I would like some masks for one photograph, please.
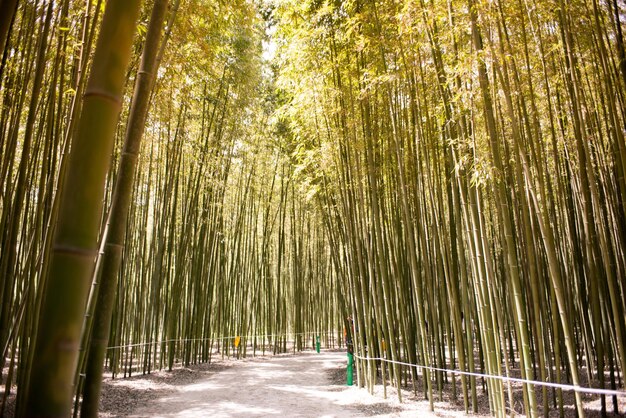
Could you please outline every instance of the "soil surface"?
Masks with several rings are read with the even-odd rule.
[[[167,371],[158,371],[151,374],[112,380],[108,377],[103,384],[100,418],[119,417],[323,417],[465,417],[459,378],[456,382],[458,398],[453,398],[450,384],[445,385],[442,393],[433,388],[435,401],[433,413],[424,397],[420,378],[417,385],[417,395],[411,390],[402,390],[403,401],[399,402],[396,389],[388,385],[385,398],[382,384],[376,385],[371,394],[366,388],[357,388],[355,375],[354,386],[346,386],[346,350],[325,350],[319,354],[312,351],[295,354],[241,359],[217,358],[210,364],[199,364]],[[584,396],[585,413],[588,418],[600,418],[600,402],[597,396]],[[472,417],[489,416],[489,402],[484,390],[478,389],[478,414],[471,414]],[[521,417],[523,409],[521,385],[513,387],[516,416]],[[575,417],[573,392],[564,392],[566,417]],[[626,410],[626,398],[619,399],[620,411]],[[549,417],[559,417],[558,410],[550,410]],[[542,405],[540,399],[541,389],[537,387],[538,405]],[[608,417],[622,416],[609,413]]]
[[[372,395],[364,388],[354,386],[346,387],[346,350],[325,350],[320,354],[311,351],[297,354],[239,359],[223,358],[218,354],[211,364],[199,364],[176,368],[172,371],[157,371],[150,374],[114,379],[104,378],[100,409],[100,418],[123,417],[366,417],[465,417],[459,378],[444,385],[441,392],[434,387],[434,412],[430,411],[429,403],[424,397],[423,378],[418,378],[415,395],[411,384],[402,393],[403,402],[399,403],[396,390],[388,385],[385,398],[382,384],[375,385]],[[583,395],[586,418],[600,418],[600,399],[594,395]],[[469,416],[489,416],[489,403],[486,393],[478,384],[478,413]],[[522,418],[523,404],[521,385],[512,384],[516,416]],[[563,392],[565,417],[575,417],[573,392]],[[12,418],[15,398],[14,386],[4,407],[4,418]],[[618,399],[620,413],[626,411],[626,396]],[[537,402],[542,417],[541,388],[536,388]],[[613,400],[607,399],[609,411],[607,417],[625,417],[611,412]],[[553,408],[549,413],[550,417],[559,418],[559,411]],[[550,391],[550,405],[553,401],[554,393]],[[452,390],[456,386],[457,398]]]
[[[374,395],[362,388],[345,385],[346,352],[322,351],[322,353],[306,352],[295,355],[284,355],[238,360],[225,360],[209,365],[201,365],[171,372],[158,372],[150,375],[105,381],[100,417],[273,417],[416,417],[463,415],[462,411],[441,410],[435,414],[430,413],[427,400],[406,399],[403,403],[398,402],[396,390],[387,387],[387,399],[382,398],[382,388],[376,388]]]

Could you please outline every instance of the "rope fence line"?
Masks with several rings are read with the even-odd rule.
[[[583,387],[582,386],[540,381],[513,377],[471,372],[454,369],[448,369],[431,366],[420,365],[393,360],[380,357],[365,357],[354,353],[354,358],[365,361],[382,361],[387,363],[400,365],[433,371],[453,373],[453,374],[466,376],[500,380],[504,382],[512,382],[539,386],[543,386],[581,393],[621,397],[626,399],[626,391],[618,390]],[[248,340],[255,338],[284,337],[303,335],[323,335],[334,334],[333,330],[324,332],[305,332],[290,334],[273,334],[242,336],[229,336],[214,338],[173,339],[107,347],[107,350],[138,347],[156,344],[161,344],[173,342],[177,342],[181,343],[188,342],[213,341],[221,341],[234,339],[238,337]]]
[[[592,388],[573,385],[550,382],[546,382],[520,378],[471,372],[453,369],[448,369],[402,362],[379,357],[364,357],[354,353],[355,358],[365,361],[379,361],[433,371],[446,372],[466,376],[500,380],[504,382],[511,382],[556,388],[568,391],[572,391],[591,394],[622,397],[626,398],[626,391],[607,389]],[[155,344],[161,344],[173,342],[180,342],[219,341],[234,339],[239,336],[224,336],[226,337],[210,338],[180,339],[171,339],[165,340],[107,347],[107,350],[138,347]],[[325,335],[332,334],[335,332],[327,331],[322,333],[314,332],[306,332],[290,334],[274,334],[243,336],[238,337],[249,340],[255,338],[284,337],[303,335]]]
[[[124,345],[113,346],[107,347],[107,350],[138,347],[156,344],[162,344],[174,342],[178,342],[182,343],[187,342],[216,341],[220,341],[232,339],[239,337],[243,340],[249,340],[255,338],[284,337],[303,335],[325,335],[332,334],[335,332],[328,331],[324,332],[306,332],[290,334],[270,334],[262,335],[240,336],[213,337],[189,339],[172,339],[157,341],[139,343]]]
[[[396,364],[434,371],[447,372],[460,375],[464,375],[474,377],[479,377],[504,381],[544,386],[582,393],[622,397],[626,398],[626,391],[594,388],[583,387],[581,386],[531,380],[527,379],[504,376],[484,374],[459,370],[412,364],[378,357],[365,357],[355,354],[354,355],[355,358],[367,361],[383,361],[389,363]]]

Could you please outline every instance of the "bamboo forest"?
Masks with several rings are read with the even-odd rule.
[[[103,382],[229,358],[294,355],[321,347],[342,354],[354,352],[355,389],[367,394],[380,384],[402,403],[409,393],[436,414],[443,395],[451,397],[460,415],[483,413],[495,416],[620,416],[626,412],[626,103],[625,0],[0,0],[0,338],[1,362],[0,417],[97,417]]]

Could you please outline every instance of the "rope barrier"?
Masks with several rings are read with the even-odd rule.
[[[178,342],[182,343],[187,342],[210,341],[221,341],[230,339],[234,339],[238,336],[228,336],[226,337],[220,337],[216,338],[210,337],[206,338],[184,339],[171,339],[159,341],[147,342],[125,345],[111,346],[106,348],[107,350],[138,347],[156,344],[161,344],[174,342]],[[327,331],[322,333],[312,332],[306,332],[291,334],[269,334],[263,335],[239,336],[243,339],[261,338],[276,337],[288,336],[309,335],[324,335],[331,334],[334,332]]]
[[[472,372],[468,372],[459,370],[447,369],[429,366],[419,365],[408,363],[377,357],[365,357],[355,354],[354,355],[355,358],[368,361],[383,361],[389,363],[402,365],[435,371],[445,372],[449,372],[454,374],[495,379],[505,381],[544,386],[582,393],[622,397],[626,397],[626,391],[606,389],[589,388],[576,385],[572,385],[549,382],[536,381],[527,379],[504,376],[484,374]]]
[[[364,357],[354,353],[355,358],[366,361],[379,361],[433,371],[446,372],[466,376],[500,380],[504,382],[511,382],[556,388],[568,391],[600,395],[626,397],[626,391],[583,387],[578,385],[572,385],[550,382],[546,382],[506,376],[494,375],[452,369],[448,369],[402,362],[379,357]],[[225,336],[227,337],[209,338],[183,339],[172,339],[153,342],[148,342],[107,347],[107,350],[123,348],[130,348],[162,343],[178,342],[182,343],[187,342],[210,341],[222,341],[236,338],[238,336]],[[304,335],[325,335],[335,333],[330,331],[320,333],[314,332],[306,332],[291,334],[274,334],[243,336],[244,339],[293,336]]]

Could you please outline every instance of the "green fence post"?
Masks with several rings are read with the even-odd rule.
[[[348,352],[347,354],[348,358],[347,373],[347,385],[352,387],[353,383],[353,354]]]
[[[317,353],[320,353],[320,337],[318,334],[316,337],[316,349]]]

